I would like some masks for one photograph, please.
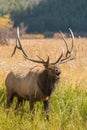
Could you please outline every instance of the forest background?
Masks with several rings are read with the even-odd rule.
[[[13,23],[13,27],[19,26],[21,23],[24,24],[25,27],[27,27],[27,33],[36,33],[53,32],[57,32],[61,30],[64,32],[67,32],[67,29],[70,27],[73,31],[77,33],[78,31],[81,35],[82,34],[87,32],[87,0],[20,0],[8,0],[0,0],[0,17],[2,17],[6,15],[9,15],[10,19]]]

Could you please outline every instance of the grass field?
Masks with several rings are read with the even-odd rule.
[[[14,99],[12,106],[9,110],[5,108],[5,104],[6,94],[4,82],[7,74],[11,71],[22,71],[26,70],[26,71],[33,66],[37,65],[29,61],[25,60],[19,51],[17,51],[17,52],[13,58],[10,57],[13,50],[14,44],[15,46],[15,41],[13,40],[10,41],[10,45],[8,46],[0,46],[0,130],[87,130],[87,39],[85,38],[81,38],[77,39],[76,37],[75,41],[74,52],[78,52],[76,54],[76,59],[60,66],[62,72],[61,77],[60,83],[58,85],[56,90],[52,96],[51,101],[50,118],[49,122],[45,119],[45,115],[43,109],[43,104],[38,102],[35,106],[35,117],[33,121],[31,120],[29,112],[29,105],[28,100],[25,104],[23,108],[21,108],[17,111],[14,110],[16,99]],[[46,59],[49,54],[50,57],[50,62],[55,61],[62,51],[63,48],[65,48],[63,40],[59,39],[40,39],[34,40],[36,39],[30,40],[23,40],[21,41],[24,48],[29,56],[35,59],[37,59],[36,55],[38,55],[45,59]],[[66,39],[69,44],[70,47],[71,39]]]

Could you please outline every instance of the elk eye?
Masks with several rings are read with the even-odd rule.
[[[56,72],[57,76],[61,73],[57,68]]]
[[[57,72],[58,72],[57,68],[56,71]]]
[[[57,69],[56,71],[57,75],[59,72]]]

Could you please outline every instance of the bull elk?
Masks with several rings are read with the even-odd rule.
[[[34,105],[36,101],[42,101],[44,105],[44,109],[46,113],[47,119],[48,117],[49,106],[50,98],[51,96],[56,87],[56,83],[60,82],[59,81],[61,72],[59,66],[60,64],[65,63],[69,61],[75,59],[72,56],[72,52],[74,44],[74,36],[72,31],[70,28],[69,30],[71,34],[72,38],[72,44],[70,50],[65,39],[62,34],[61,32],[61,34],[66,46],[67,52],[66,50],[65,56],[63,51],[56,61],[52,63],[50,63],[50,59],[49,55],[46,61],[42,58],[38,56],[39,59],[37,60],[29,58],[29,57],[25,52],[21,44],[20,38],[19,35],[19,28],[17,28],[17,39],[18,43],[16,43],[16,45],[12,54],[12,56],[14,55],[17,48],[21,50],[24,57],[28,60],[35,63],[41,64],[44,66],[41,68],[35,67],[34,69],[30,70],[26,76],[22,77],[17,75],[12,72],[11,72],[7,75],[5,83],[6,85],[7,99],[6,104],[7,102],[7,107],[11,107],[10,106],[13,100],[13,99],[15,95],[18,99],[18,101],[16,105],[16,108],[19,107],[20,104],[22,104],[23,100],[29,100],[30,106],[30,111],[33,111]]]

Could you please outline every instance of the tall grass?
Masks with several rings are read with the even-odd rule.
[[[0,88],[0,130],[87,130],[87,91],[81,86],[70,84],[69,83],[67,84],[60,83],[55,91],[52,96],[50,106],[50,119],[48,122],[45,118],[45,114],[43,110],[43,104],[38,102],[35,106],[35,116],[33,122],[31,119],[29,111],[29,104],[27,100],[25,104],[24,103],[24,107],[19,109],[16,112],[14,109],[16,101],[16,99],[14,99],[14,101],[10,109],[6,109],[5,106],[5,99],[6,99],[5,95],[6,95],[5,87],[3,84]]]
[[[33,63],[26,61],[20,53],[18,50],[13,58],[10,58],[12,52],[15,45],[15,40],[11,40],[12,45],[6,46],[0,46],[0,97],[0,130],[87,130],[87,59],[87,38],[75,38],[75,52],[77,52],[75,60],[67,63],[62,66],[60,66],[62,71],[61,80],[62,81],[58,86],[56,90],[53,94],[51,99],[50,110],[50,118],[49,122],[45,119],[45,115],[43,109],[43,104],[38,102],[35,106],[35,116],[33,122],[31,119],[29,111],[29,103],[27,100],[23,108],[18,109],[18,111],[14,110],[16,103],[16,97],[10,109],[6,109],[5,107],[6,99],[6,94],[5,85],[1,83],[3,83],[8,73],[13,70],[13,71],[17,70],[17,72],[22,70],[23,71],[32,67]],[[60,39],[34,39],[26,40],[26,39],[21,41],[24,48],[29,56],[35,59],[37,58],[36,55],[40,55],[45,60],[47,57],[48,54],[50,57],[51,62],[55,61],[61,53],[63,48],[64,48],[64,41]],[[71,39],[67,39],[67,43],[71,43]]]

